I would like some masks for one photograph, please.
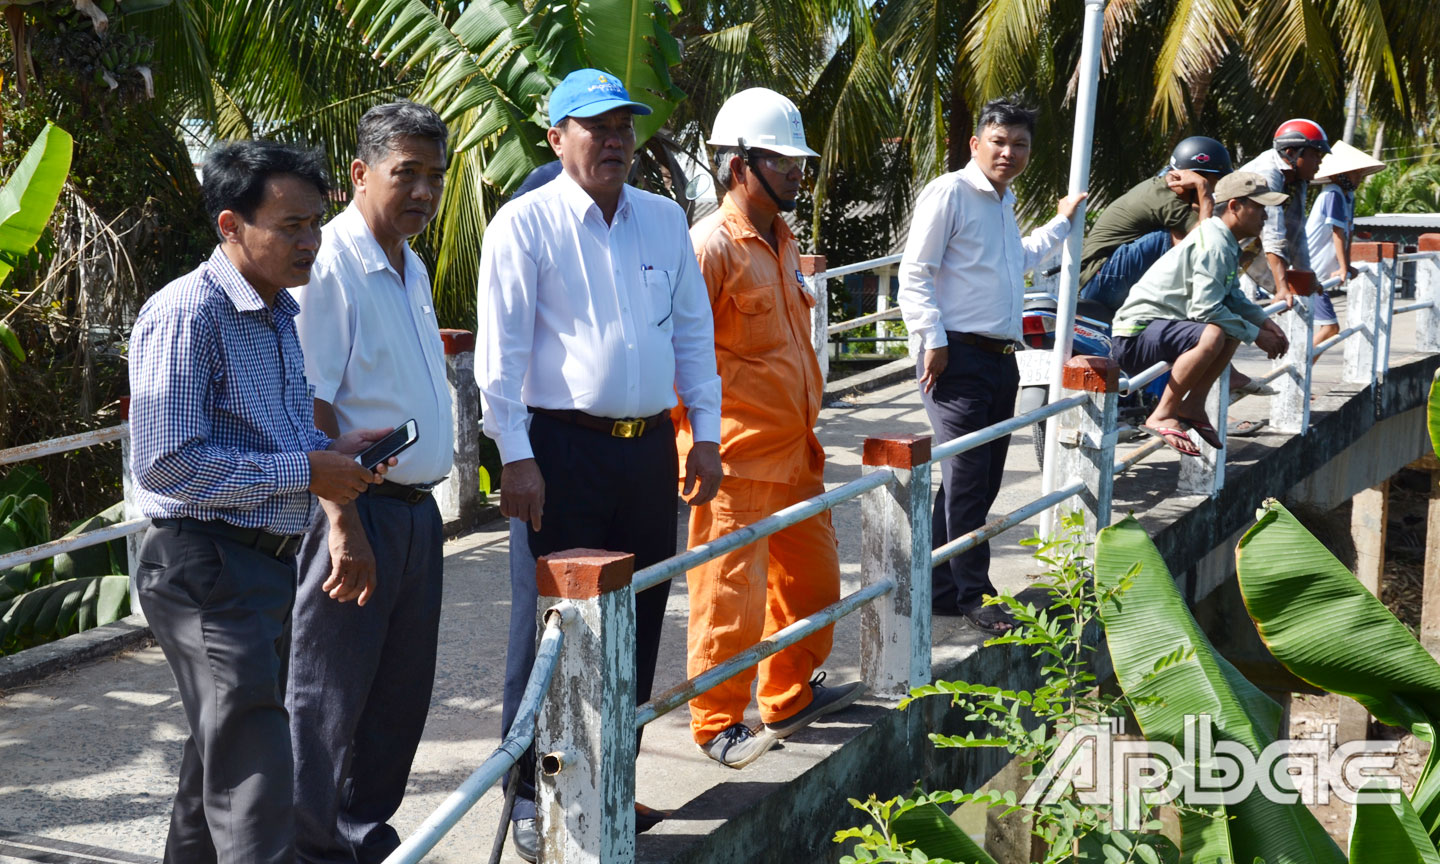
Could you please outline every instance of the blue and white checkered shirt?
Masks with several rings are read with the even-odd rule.
[[[307,451],[327,448],[331,440],[314,427],[312,396],[305,380],[303,359],[293,320],[299,307],[288,291],[280,291],[269,308],[218,246],[205,264],[163,288],[145,304],[138,317],[130,341],[131,461],[141,513],[150,518],[192,517],[289,535],[303,533],[311,519],[315,501],[308,491],[310,474]]]

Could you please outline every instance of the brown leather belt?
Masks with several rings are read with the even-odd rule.
[[[272,533],[263,529],[238,527],[219,520],[201,520],[189,517],[152,518],[152,525],[174,529],[179,532],[194,531],[224,538],[248,548],[252,548],[276,559],[297,552],[303,535],[281,535]]]
[[[368,494],[400,500],[405,503],[412,506],[421,502],[430,496],[430,490],[384,480],[379,484],[372,485],[367,489]]]
[[[670,413],[667,409],[649,417],[626,419],[607,418],[595,416],[575,409],[550,409],[530,406],[529,411],[589,429],[602,432],[618,438],[638,438],[663,428],[669,428],[667,421]]]
[[[1013,354],[1016,349],[1015,343],[1009,340],[997,339],[974,334],[947,331],[947,341],[970,345],[991,353],[1002,354]]]

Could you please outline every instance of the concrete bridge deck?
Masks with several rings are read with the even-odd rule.
[[[0,861],[157,861],[163,847],[185,725],[174,682],[158,648],[150,646],[102,659],[0,695]],[[498,521],[446,545],[446,597],[437,680],[428,724],[403,806],[394,821],[403,835],[411,830],[498,744],[503,656],[508,611],[507,536]],[[799,775],[824,773],[835,750],[890,714],[885,705],[865,703],[790,740],[743,771],[727,770],[706,759],[690,741],[687,711],[675,712],[650,726],[638,764],[637,796],[650,806],[678,810],[676,817],[640,839],[640,861],[742,860],[696,850],[696,841]],[[850,406],[825,409],[820,432],[830,458],[826,485],[834,486],[859,476],[859,444],[868,434],[930,433],[913,381],[869,393]],[[1146,513],[1155,533],[1205,507],[1205,499],[1175,497],[1179,456],[1164,449],[1116,483],[1115,514]],[[447,862],[483,861],[487,858],[502,801],[493,789],[428,860]],[[1285,449],[1289,437],[1267,428],[1253,439],[1232,439],[1228,464],[1230,485],[1265,485],[1257,463]],[[1028,431],[1015,435],[997,516],[1038,496],[1040,481]],[[684,680],[685,586],[672,587],[656,691]],[[1022,590],[1037,569],[1018,541],[1034,532],[1033,523],[1010,531],[993,542],[995,579],[1003,589]],[[841,766],[824,781],[843,799],[904,788],[919,775],[902,764],[891,777]],[[1338,388],[1341,351],[1333,351],[1317,367],[1316,425],[1367,395],[1359,388]],[[950,619],[936,619],[934,634],[937,673],[973,659],[981,638]],[[847,593],[858,586],[859,506],[855,501],[835,510]],[[858,622],[854,616],[838,625],[829,674],[840,681],[858,677]],[[1401,354],[1413,341],[1413,324],[1398,322],[1392,366],[1426,366],[1409,377],[1427,379],[1434,362]],[[792,820],[773,823],[790,833],[807,833],[824,849],[833,826]],[[1232,407],[1232,418],[1264,418],[1268,400],[1251,397]],[[1268,371],[1268,362],[1248,347],[1236,360],[1251,375]],[[895,746],[929,748],[922,738]],[[859,821],[839,812],[840,825]]]

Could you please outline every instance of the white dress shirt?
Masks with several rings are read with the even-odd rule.
[[[898,300],[908,332],[919,337],[925,350],[947,346],[946,330],[997,338],[1020,341],[1025,272],[1045,258],[1070,232],[1070,219],[1058,215],[1022,240],[1014,215],[1014,194],[1008,188],[1002,198],[973,159],[963,169],[937,177],[925,187],[915,205],[909,234],[900,266]]]
[[[404,279],[392,266],[354,203],[324,226],[322,243],[308,284],[293,290],[301,308],[296,323],[305,358],[305,373],[316,397],[333,405],[341,434],[354,429],[397,427],[412,418],[417,421],[418,441],[398,457],[386,479],[406,485],[430,485],[449,474],[453,459],[453,426],[444,355],[426,267],[406,243],[404,247]]]
[[[713,323],[707,290],[694,255],[683,211],[672,200],[627,186],[608,226],[594,200],[564,171],[554,181],[503,206],[486,228],[479,277],[476,377],[481,394],[485,434],[497,441],[503,464],[531,457],[528,407],[578,410],[604,418],[648,417],[675,406],[677,391],[684,400],[696,440],[719,442],[721,389],[713,342]]]

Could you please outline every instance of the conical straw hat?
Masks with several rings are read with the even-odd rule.
[[[1332,143],[1332,152],[1324,157],[1314,179],[1318,182],[1328,182],[1338,175],[1354,171],[1361,172],[1361,176],[1366,176],[1380,172],[1385,168],[1385,164],[1373,158],[1357,148],[1342,141]]]

